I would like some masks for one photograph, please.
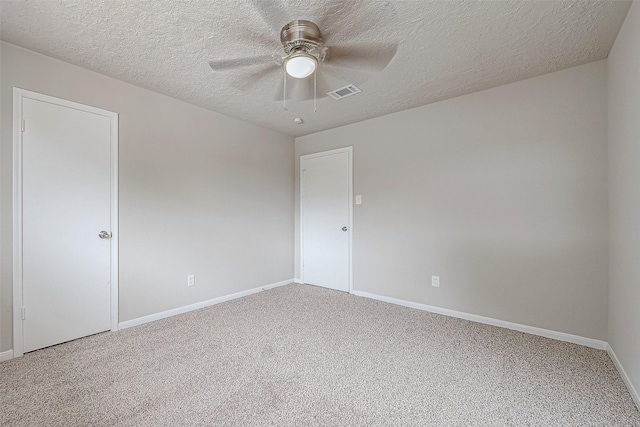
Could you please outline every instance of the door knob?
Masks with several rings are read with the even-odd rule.
[[[349,229],[345,226],[343,226],[342,229],[342,231],[346,231]]]
[[[99,238],[104,239],[110,239],[111,235],[109,232],[105,231],[101,231],[98,235]]]

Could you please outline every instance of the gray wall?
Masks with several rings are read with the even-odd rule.
[[[1,231],[1,352],[12,348],[12,259],[11,255],[12,227],[12,87],[18,87],[90,105],[119,113],[120,153],[120,322],[150,314],[292,278],[293,266],[293,165],[294,147],[293,138],[243,122],[62,62],[2,42],[1,47]],[[186,278],[191,273],[196,274],[196,287],[186,288]]]
[[[601,61],[296,139],[296,195],[298,191],[300,155],[351,145],[354,149],[354,194],[362,194],[362,205],[354,206],[353,245],[354,288],[358,290],[602,340],[606,339],[608,260],[606,108],[606,61]],[[441,288],[430,287],[430,276],[440,275]],[[299,250],[296,246],[296,278],[299,274]]]
[[[610,255],[608,341],[619,359],[636,390],[640,392],[640,262],[638,258],[640,251],[640,49],[640,4],[634,1],[608,59],[608,96],[609,181]]]

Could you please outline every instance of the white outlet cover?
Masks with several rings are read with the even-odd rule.
[[[194,286],[195,284],[195,276],[193,275],[188,275],[187,286]]]
[[[440,280],[439,276],[432,276],[432,286],[435,287],[440,287]]]

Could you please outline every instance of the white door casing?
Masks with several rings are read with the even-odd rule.
[[[301,280],[305,283],[348,292],[353,291],[351,262],[352,251],[352,146],[338,149],[301,156],[300,161],[300,191]]]
[[[14,89],[14,357],[30,351],[110,329],[118,330],[118,287],[117,166],[118,114],[20,89]],[[110,239],[98,237],[101,231],[106,231]]]

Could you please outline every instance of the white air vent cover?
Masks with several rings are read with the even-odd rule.
[[[346,86],[327,93],[330,96],[335,100],[339,100],[344,98],[362,92],[359,88],[352,84]]]

